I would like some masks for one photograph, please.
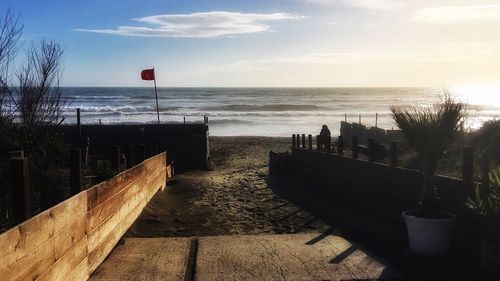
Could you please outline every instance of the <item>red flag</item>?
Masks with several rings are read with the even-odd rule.
[[[146,69],[141,71],[141,76],[142,80],[155,80],[155,76],[154,69]]]

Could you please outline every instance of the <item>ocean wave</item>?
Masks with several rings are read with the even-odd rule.
[[[78,105],[73,105],[69,107],[68,106],[67,111],[76,111],[77,107],[78,109],[79,107],[81,112],[142,112],[156,109],[152,106],[98,106],[84,105],[76,106]]]
[[[236,124],[245,125],[254,124],[255,122],[250,120],[234,119],[213,119],[208,122],[213,125],[232,125]]]
[[[328,107],[315,105],[305,104],[280,104],[258,105],[251,105],[234,104],[230,105],[216,106],[203,107],[199,110],[204,110],[213,111],[217,110],[234,111],[246,112],[251,111],[310,111],[323,110],[328,109]]]
[[[89,100],[93,101],[98,100],[110,100],[125,99],[129,99],[133,98],[129,96],[117,95],[77,95],[75,96],[69,95],[68,98],[72,100],[79,100],[77,101]]]

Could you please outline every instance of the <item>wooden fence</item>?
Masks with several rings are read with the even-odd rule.
[[[404,223],[400,213],[404,210],[417,209],[423,179],[420,171],[402,168],[398,166],[398,148],[396,143],[392,142],[387,156],[390,160],[388,164],[377,162],[376,151],[373,139],[369,139],[367,147],[358,145],[358,136],[352,136],[351,153],[347,157],[342,135],[335,142],[329,141],[323,142],[323,146],[312,147],[312,135],[308,136],[308,146],[304,140],[307,135],[292,135],[292,143],[291,168],[295,174],[299,174],[308,180],[308,192],[313,192],[324,198],[330,198],[333,204],[344,204],[354,209],[364,211],[385,224],[380,230],[374,230],[369,221],[356,221],[354,225],[350,225],[355,232],[366,233],[369,228],[371,239],[384,243],[390,243],[383,239],[396,238],[403,242],[406,238],[406,234],[403,229]],[[480,166],[480,173],[481,183],[475,182],[473,177],[474,165],[474,152],[472,147],[464,147],[462,151],[462,178],[456,178],[437,175],[434,180],[439,189],[440,205],[444,210],[453,212],[459,216],[459,220],[455,227],[459,231],[455,233],[454,239],[457,250],[469,252],[477,248],[477,226],[465,204],[467,196],[472,195],[477,184],[481,184],[483,188],[487,188],[489,167],[487,155],[481,155]],[[362,158],[358,158],[358,153],[367,156]],[[389,235],[387,229],[393,232]]]
[[[85,190],[7,231],[0,235],[0,244],[2,248],[0,259],[0,279],[5,280],[87,280],[90,275],[103,261],[111,251],[125,232],[141,213],[143,209],[156,192],[165,187],[167,177],[166,156],[165,152],[152,157],[104,182]]]

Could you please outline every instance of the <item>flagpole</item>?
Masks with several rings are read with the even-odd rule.
[[[153,67],[154,80],[155,92],[156,102],[157,112],[158,124],[160,124],[159,108],[158,101],[157,89],[156,82],[156,76],[154,72],[154,68]]]

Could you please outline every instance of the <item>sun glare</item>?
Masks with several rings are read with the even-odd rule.
[[[500,108],[500,85],[482,85],[480,86],[458,86],[452,88],[452,92],[458,99],[471,105],[471,116],[468,118],[466,126],[472,129],[477,129],[481,127],[483,123],[489,120],[494,120],[500,118],[498,111]]]
[[[500,85],[490,85],[488,86],[460,86],[452,88],[452,92],[460,99],[473,105],[486,106],[500,106]]]

